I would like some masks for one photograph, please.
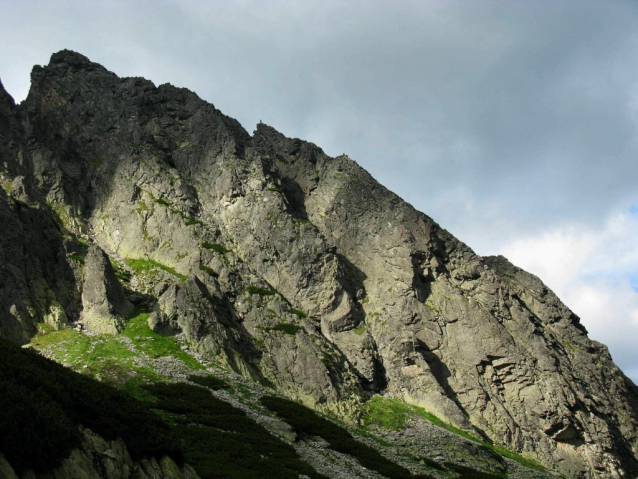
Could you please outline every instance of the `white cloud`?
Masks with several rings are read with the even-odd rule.
[[[591,338],[604,343],[609,347],[615,361],[634,381],[638,383],[638,350],[635,346],[635,339],[638,335],[638,294],[631,285],[638,275],[638,217],[627,212],[612,214],[600,230],[586,225],[575,225],[560,227],[535,236],[520,239],[502,247],[499,252],[516,265],[538,276],[578,315],[589,332]]]

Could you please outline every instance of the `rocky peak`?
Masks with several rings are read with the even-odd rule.
[[[345,154],[332,159],[316,145],[287,137],[261,122],[251,137],[239,123],[189,91],[136,78],[121,78],[75,52],[54,53],[48,67],[35,67],[29,99],[15,108],[8,102],[2,112],[15,128],[1,146],[11,178],[2,184],[8,194],[0,195],[0,214],[9,226],[0,234],[2,279],[12,293],[0,297],[3,336],[24,343],[53,308],[62,307],[70,321],[78,320],[80,303],[119,330],[129,311],[105,253],[117,259],[132,277],[127,294],[141,296],[153,312],[150,326],[164,334],[180,334],[194,351],[319,410],[354,419],[371,394],[380,394],[422,407],[447,422],[526,455],[574,477],[632,477],[638,474],[637,390],[612,361],[605,347],[589,339],[575,315],[537,278],[498,258],[483,258],[384,187]],[[33,185],[20,197],[10,196],[14,184]],[[86,255],[80,244],[95,244]],[[38,282],[25,281],[37,273]]]

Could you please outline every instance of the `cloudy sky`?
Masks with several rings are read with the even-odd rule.
[[[614,360],[638,383],[638,1],[467,0],[463,1],[312,0],[159,1],[64,1],[0,0],[0,79],[18,102],[25,98],[29,87],[29,73],[33,64],[46,64],[52,52],[67,48],[80,52],[122,76],[144,76],[159,85],[167,82],[193,90],[251,131],[260,119],[287,135],[314,141],[330,155],[348,154],[388,187],[433,218],[482,255],[503,254],[514,263],[540,276],[582,319],[593,338],[609,345]]]

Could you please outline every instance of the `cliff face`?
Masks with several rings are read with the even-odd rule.
[[[286,137],[262,123],[251,136],[238,124],[189,91],[136,78],[121,78],[76,53],[63,51],[53,55],[49,66],[33,68],[30,96],[19,106],[0,88],[1,217],[0,246],[0,331],[4,337],[24,344],[42,321],[58,329],[78,321],[87,328],[107,325],[116,333],[125,313],[100,323],[86,312],[130,310],[129,301],[154,307],[149,323],[161,334],[183,334],[194,351],[319,409],[351,416],[370,393],[380,392],[420,406],[447,421],[526,454],[573,477],[635,477],[638,473],[638,395],[635,386],[613,363],[606,347],[589,339],[578,319],[540,280],[499,257],[481,257],[421,213],[384,188],[347,156],[331,158],[313,144]],[[155,266],[154,275],[128,285],[127,300],[113,284],[115,274],[95,245],[84,259],[88,242],[100,247],[119,265]],[[96,308],[99,291],[118,298]]]

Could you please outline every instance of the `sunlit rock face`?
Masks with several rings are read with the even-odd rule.
[[[320,410],[330,410],[353,420],[357,406],[377,391],[420,406],[451,423],[530,456],[571,477],[634,477],[638,475],[637,388],[614,364],[605,346],[589,339],[579,320],[538,278],[513,266],[504,257],[480,257],[425,215],[383,187],[347,156],[331,158],[315,145],[285,136],[260,123],[253,135],[192,92],[138,78],[121,78],[73,51],[54,53],[48,66],[33,68],[30,96],[19,106],[0,88],[1,229],[0,234],[0,333],[15,342],[27,342],[43,321],[57,328],[78,323],[116,334],[134,303],[152,306],[151,327],[162,334],[183,334],[195,351]],[[128,285],[124,295],[109,261],[162,265],[155,275]],[[112,319],[103,324],[91,314],[107,309]]]

